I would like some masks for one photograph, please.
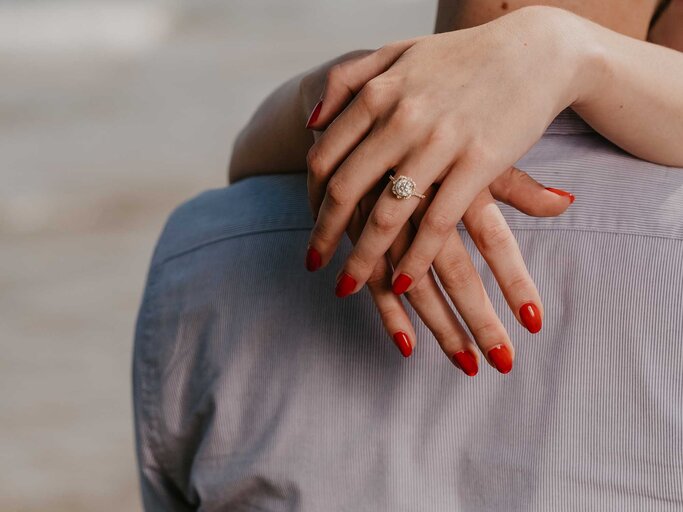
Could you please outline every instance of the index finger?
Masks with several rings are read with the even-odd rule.
[[[316,130],[324,130],[339,114],[343,109],[368,81],[384,72],[409,48],[420,38],[416,38],[388,44],[364,56],[354,58],[338,63],[331,67],[327,74],[327,79],[322,93],[320,110],[316,118],[309,123],[307,127]]]

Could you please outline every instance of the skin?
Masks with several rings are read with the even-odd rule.
[[[536,5],[543,5],[561,8],[573,12],[606,28],[637,39],[646,40],[650,21],[658,4],[658,0],[587,1],[579,0],[556,0],[540,2],[529,0],[440,0],[439,4],[435,32],[437,33],[474,27],[478,26],[521,8]]]
[[[321,255],[322,263],[329,261],[356,205],[389,167],[417,182],[418,191],[435,182],[442,185],[426,212],[420,216],[416,237],[395,267],[392,282],[403,281],[418,284],[433,266],[443,283],[453,271],[448,263],[457,223],[470,217],[466,209],[482,200],[482,191],[534,145],[554,117],[570,105],[601,134],[635,155],[669,165],[683,165],[683,153],[678,142],[683,134],[683,72],[680,55],[615,33],[562,10],[545,7],[526,7],[482,26],[388,46],[363,59],[345,66],[338,75],[346,77],[346,87],[328,86],[323,96],[326,109],[345,104],[345,110],[327,126],[324,108],[315,126],[327,130],[309,152],[309,189],[314,209],[321,205],[310,243]],[[405,223],[414,218],[417,201],[397,201],[388,186],[378,199],[355,246],[339,273],[353,285],[352,294],[361,288],[379,260],[391,246]],[[514,313],[521,320],[521,305],[532,303],[542,309],[535,289],[521,270],[513,276],[496,272],[505,261],[503,253],[516,250],[509,231],[499,228],[472,235],[481,252],[497,250],[501,259],[489,262]],[[501,323],[486,313],[488,302],[480,302],[481,307],[467,315],[459,309],[484,354],[499,342],[511,351]],[[668,68],[673,82],[652,84],[648,77],[661,75]],[[489,328],[477,336],[477,324]],[[326,94],[331,89],[347,93]]]
[[[683,52],[683,22],[683,0],[672,0],[670,4],[650,31],[649,39],[656,44],[674,49]]]
[[[358,119],[347,120],[346,127],[339,112],[350,104],[367,83],[383,73],[416,46],[438,53],[438,45],[429,46],[422,41],[391,44],[377,52],[348,55],[291,80],[267,100],[238,139],[231,166],[231,179],[261,172],[300,170],[302,156],[311,144],[311,136],[298,136],[304,131],[292,129],[292,121],[310,111],[322,88],[321,82],[326,80],[324,109],[315,128],[324,129],[334,120],[309,154],[309,176],[314,177],[311,192],[314,211],[326,192],[367,173],[367,166],[361,171],[341,173],[354,167],[347,163],[354,147],[352,134]],[[356,245],[343,270],[359,278],[353,292],[367,282],[389,333],[406,332],[413,347],[415,336],[400,300],[390,293],[391,275],[390,263],[400,268],[408,252],[414,249],[415,225],[423,229],[434,199],[434,189],[429,189],[427,200],[405,205],[407,214],[388,230],[367,234],[368,226],[378,226],[376,212],[382,201],[394,208],[397,200],[376,188],[376,178],[350,201],[347,209],[341,212],[322,209],[311,242],[322,254],[323,265],[329,260],[339,237],[346,231]],[[506,168],[500,176],[493,172],[477,184],[481,176],[469,176],[457,186],[471,188],[470,197],[457,209],[449,202],[449,213],[456,221],[460,216],[491,268],[519,321],[519,305],[530,301],[542,308],[538,294],[527,272],[514,240],[491,196],[503,200],[524,211],[523,197],[542,208],[527,213],[551,215],[559,214],[570,205],[568,199],[549,192],[522,173],[508,167],[535,141],[531,138],[507,144],[508,155],[490,167]],[[535,48],[554,44],[552,56],[540,57],[542,62],[561,60],[568,75],[550,71],[537,95],[547,95],[546,102],[528,122],[538,121],[535,136],[539,137],[558,109],[570,104],[593,125],[625,148],[656,161],[679,158],[678,154],[668,154],[670,145],[640,132],[635,141],[630,141],[621,124],[608,122],[615,116],[613,105],[590,101],[592,89],[603,91],[612,84],[619,102],[619,90],[629,80],[642,95],[643,84],[638,74],[621,76],[611,82],[604,78],[621,69],[611,70],[595,47],[624,46],[626,38],[600,28],[590,33],[592,24],[583,25],[583,21],[573,25],[574,31],[596,46],[583,53],[575,47],[560,45],[556,39],[542,39],[548,35],[529,29],[523,41]],[[445,237],[434,256],[422,259],[431,262],[441,281],[487,359],[491,350],[503,346],[514,356],[514,350],[456,233]],[[423,280],[417,270],[407,297],[420,316],[430,328],[449,358],[464,351],[475,354],[473,343],[448,306],[427,264]],[[601,3],[596,7],[594,2],[561,2],[567,7],[573,7],[587,17],[610,24],[612,28],[633,36],[644,37],[655,4],[646,2]],[[437,31],[474,26],[504,13],[509,21],[515,15],[506,15],[524,6],[522,2],[508,2],[505,10],[498,2],[460,2],[457,9],[445,1],[440,4]],[[665,112],[671,109],[671,102],[662,102],[661,112],[650,100],[648,113],[635,101],[625,116],[648,122],[647,116],[658,116],[665,126],[673,125]],[[662,58],[668,66],[671,55],[652,54],[650,46],[629,39],[626,43],[628,51],[642,59],[660,65],[653,70],[661,76]],[[457,45],[446,47],[444,54],[431,60],[442,63],[466,48],[481,46],[481,35],[464,33]],[[404,66],[406,76],[434,56],[425,50],[413,64]],[[333,220],[334,236],[328,238],[328,247],[322,241],[321,232],[332,232],[320,218]],[[519,18],[509,25],[516,32],[527,23],[534,27],[522,9],[525,19]],[[389,147],[391,136],[400,135],[400,124],[389,130],[382,146]],[[420,120],[429,119],[429,104],[419,106]],[[475,157],[470,159],[471,168],[485,169],[484,161]],[[573,40],[561,27],[567,25],[567,18],[561,18],[556,31]],[[366,258],[362,272],[348,263]],[[513,85],[523,80],[512,76],[500,82]],[[394,99],[410,97],[409,91],[397,91]],[[416,83],[415,91],[424,92],[429,85]],[[452,133],[441,133],[444,141],[455,140]],[[513,125],[516,118],[523,118],[524,112],[518,112],[507,124]],[[430,158],[445,153],[432,147]],[[326,165],[320,154],[338,162]],[[548,24],[548,14],[544,12],[540,27]],[[427,163],[423,166],[428,172],[439,165]],[[330,187],[328,182],[333,172],[337,185]],[[586,80],[585,74],[600,77],[600,81]],[[416,128],[408,123],[403,128],[417,134]],[[440,112],[450,95],[441,97]],[[296,134],[287,142],[282,133]],[[395,112],[398,101],[385,111]],[[475,37],[473,44],[467,44],[467,36]],[[434,90],[429,97],[439,97],[439,90]],[[489,177],[490,186],[480,193]],[[443,181],[443,176],[434,176],[434,181]],[[678,86],[674,75],[671,88]],[[496,133],[495,140],[507,140]],[[414,158],[421,158],[418,151],[413,151]],[[631,10],[621,7],[633,3]],[[545,94],[554,86],[553,94]],[[655,28],[666,20],[664,16]],[[340,193],[337,199],[348,196]]]
[[[262,143],[270,141],[262,136],[272,130],[274,138],[298,133],[295,128],[286,126],[291,114],[289,98],[297,90],[302,101],[300,127],[319,98],[330,71],[341,63],[349,63],[372,52],[360,51],[345,55],[287,82],[266,100],[237,140],[230,172],[248,168],[252,173],[262,165],[265,173],[280,169],[290,157],[295,172],[304,165],[305,154],[297,156],[291,153],[294,143],[271,146]],[[474,267],[460,265],[459,261],[470,261],[461,243],[451,251],[452,256],[446,263],[447,273],[441,283],[450,290],[450,298],[466,319],[475,341],[491,339],[494,345],[500,345],[502,341],[512,346],[504,329],[498,328],[500,336],[485,336],[491,330],[489,317],[498,320]],[[475,368],[479,365],[476,346],[457,318],[440,289],[434,275],[430,274],[405,295],[427,327],[432,331],[440,346],[449,358],[467,351],[474,360]],[[414,234],[413,226],[406,224],[385,259],[379,261],[366,283],[388,333],[392,337],[401,332],[406,334],[410,345],[409,352],[415,345],[415,332],[402,302],[391,290],[391,264],[395,264],[406,251]],[[530,215],[545,216],[559,215],[569,207],[571,199],[550,192],[518,169],[511,168],[499,180],[490,187],[493,198],[509,204]],[[364,202],[354,215],[347,232],[352,242],[356,241],[377,198],[374,191],[366,197]],[[523,274],[524,280],[539,297],[515,243],[506,260],[514,263],[507,276]],[[494,215],[486,215],[484,222],[478,223],[484,231],[507,230],[507,224],[494,204]],[[259,148],[258,157],[246,163],[247,158],[254,147]],[[472,214],[482,211],[487,203],[483,202],[472,206]],[[490,252],[489,260],[500,260],[498,249]],[[318,138],[320,133],[308,131],[298,128],[312,138]],[[264,159],[264,151],[274,150],[273,156]],[[431,200],[431,190],[423,205]],[[506,268],[496,274],[506,276]],[[516,287],[506,287],[514,292]],[[465,281],[469,286],[460,286]]]
[[[562,196],[549,191],[518,169],[511,167],[476,201],[471,205],[463,222],[497,278],[511,307],[518,312],[521,306],[528,303],[542,304],[513,236],[493,199],[506,203],[529,215],[552,216],[562,214],[572,202],[571,196]],[[458,237],[449,242],[445,255],[435,266],[435,272],[483,353],[510,341],[497,316],[464,247]],[[476,347],[452,311],[438,285],[435,274],[430,273],[405,295],[420,317],[431,330],[445,353],[452,359],[455,354],[469,353],[477,366]],[[415,340],[413,330],[402,303],[391,291],[391,264],[395,265],[409,247],[415,233],[412,224],[406,224],[388,252],[386,259],[380,259],[367,283],[389,334],[406,331],[410,340]],[[357,242],[370,210],[381,192],[381,187],[368,196],[355,214],[347,232],[353,242]],[[312,90],[310,103],[314,104],[319,96],[319,85],[311,85],[310,81],[316,82],[315,75],[310,75],[302,82],[303,90]],[[417,223],[434,197],[434,189],[429,189],[425,200],[421,202],[416,213]],[[498,245],[487,243],[494,232],[505,236],[510,243]],[[364,52],[343,62],[348,64],[368,53]]]

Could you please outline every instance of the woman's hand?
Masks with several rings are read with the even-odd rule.
[[[330,74],[333,70],[348,66],[352,66],[361,62],[363,58],[372,54],[374,50],[356,50],[344,54],[338,57],[312,69],[297,78],[299,86],[299,103],[301,107],[301,115],[305,122],[306,128],[310,128],[312,124],[316,121],[320,112],[321,98]],[[320,132],[313,132],[315,141],[319,139]],[[331,117],[334,115],[330,109],[327,116]],[[342,98],[343,92],[340,91],[339,97]]]
[[[360,201],[390,168],[416,181],[418,192],[424,192],[434,183],[442,184],[421,220],[415,239],[394,269],[392,283],[402,282],[401,291],[411,290],[428,271],[466,211],[483,190],[527,152],[558,113],[577,99],[580,62],[572,46],[564,41],[565,27],[545,10],[523,9],[483,26],[389,45],[347,66],[338,67],[325,92],[318,119],[310,125],[315,129],[327,128],[308,154],[309,190],[313,211],[319,211],[309,244],[319,253],[324,266],[331,258]],[[369,278],[379,259],[383,257],[420,204],[418,198],[396,199],[387,185],[370,213],[365,227],[341,271],[348,293],[356,293]],[[360,89],[347,108],[333,121],[334,114]]]
[[[514,357],[514,348],[505,329],[493,308],[479,276],[458,234],[454,232],[434,263],[435,274],[430,272],[405,295],[421,319],[432,332],[444,352],[453,363],[470,377],[477,374],[479,366],[478,347],[492,366],[504,374],[510,371]],[[554,216],[566,211],[574,197],[556,190],[553,194],[517,168],[510,168],[479,196],[465,214],[464,224],[491,268],[510,306],[524,326],[532,332],[540,330],[543,312],[540,297],[526,268],[513,236],[491,196],[530,215]],[[414,238],[415,228],[407,222],[385,256],[379,259],[366,283],[385,327],[404,357],[411,355],[416,342],[415,332],[401,300],[391,287],[392,265],[396,265]],[[301,105],[313,120],[320,109],[316,107],[327,79],[328,98],[342,97],[348,89],[343,88],[332,95],[330,86],[344,84],[330,79],[345,66],[361,62],[371,51],[360,51],[348,54],[305,75],[300,82]],[[375,186],[355,210],[347,232],[352,242],[356,242],[381,191]],[[452,309],[437,282],[437,277],[475,339],[469,336]],[[320,267],[320,256],[310,248],[307,257],[307,267],[312,271]],[[434,196],[432,188],[414,216],[418,223]],[[344,295],[344,282],[339,283],[337,294]],[[321,134],[314,132],[316,140]]]
[[[444,147],[455,155],[454,165],[443,171],[456,171],[467,156],[476,165],[480,153],[484,164],[496,161],[497,152],[503,148],[496,136],[518,126],[524,132],[525,112],[517,113],[526,93],[537,91],[549,94],[564,81],[570,96],[583,100],[572,107],[600,133],[634,155],[666,165],[680,166],[682,151],[679,143],[683,108],[678,92],[683,84],[680,53],[620,35],[562,11],[535,6],[506,16],[504,21],[524,13],[527,19],[507,27],[509,45],[521,55],[527,55],[529,72],[520,74],[531,85],[526,89],[515,86],[516,95],[504,87],[503,77],[515,76],[504,68],[498,73],[485,61],[476,69],[461,67],[467,80],[460,84],[446,80],[445,87],[459,90],[445,100],[477,96],[471,87],[459,88],[453,86],[475,83],[486,72],[498,77],[487,94],[480,106],[470,105],[473,118],[481,114],[489,114],[491,130],[466,132],[473,124],[465,122],[455,127],[444,124],[416,125],[415,141],[429,140],[435,148]],[[343,162],[350,169],[353,160],[345,158],[353,151],[357,161],[359,145],[369,135],[375,136],[388,127],[381,122],[403,119],[397,114],[410,114],[425,98],[406,96],[406,101],[396,101],[396,95],[383,96],[380,85],[389,84],[392,93],[400,92],[419,78],[397,73],[380,76],[397,62],[402,65],[429,53],[424,37],[390,45],[377,52],[347,55],[285,83],[265,100],[236,141],[230,168],[232,181],[257,174],[300,171],[306,165],[305,158],[307,151],[314,174],[311,178],[311,196],[316,216],[331,173]],[[493,197],[532,215],[558,215],[568,207],[574,197],[561,191],[552,194],[518,171],[509,169],[489,186]],[[392,337],[402,327],[414,337],[406,315],[391,314],[402,307],[400,298],[391,294],[388,283],[398,284],[390,265],[397,265],[412,242],[413,235],[401,238],[401,233],[389,250],[391,262],[382,257],[373,271],[378,278],[368,282],[385,324]],[[376,110],[367,112],[373,126],[351,126],[348,132],[356,141],[342,140],[341,148],[328,133],[330,149],[343,150],[328,160],[322,145],[309,152],[314,136],[302,128],[312,109],[318,115],[310,118],[310,126],[317,130],[326,128],[369,81],[378,76],[383,78],[364,90],[362,103],[348,108],[340,120],[359,108],[377,106]],[[445,298],[429,299],[425,288],[432,286],[426,278],[412,284],[407,296],[449,356],[453,355],[453,331],[449,318],[453,313],[432,306]],[[467,40],[474,43],[456,53],[444,52],[446,59],[456,60],[466,53],[475,57],[492,49],[492,42],[505,46],[506,42],[482,31]],[[358,240],[364,224],[372,226],[382,217],[373,212],[374,199],[361,208],[370,219],[355,223],[358,230],[351,238]],[[309,251],[309,268],[328,263],[339,236],[331,242],[324,258],[312,247]],[[432,80],[447,78],[449,67],[425,60],[424,70],[431,72]],[[415,225],[430,207],[431,191],[412,216]],[[545,59],[545,74],[533,73],[533,58]],[[407,157],[420,151],[419,143],[397,153]],[[337,183],[329,187],[336,192],[333,199],[348,201]],[[326,75],[328,79],[322,107],[313,108],[320,97]],[[503,233],[504,229],[485,224],[485,233]],[[452,128],[456,134],[455,143],[449,144],[445,137]],[[469,198],[464,195],[456,199],[460,210]],[[531,128],[550,122],[552,115],[537,121]],[[471,204],[465,219],[473,217],[477,202]],[[552,44],[545,50],[536,46],[547,38]],[[586,60],[587,55],[590,72],[578,73]],[[589,41],[572,53],[572,47],[582,39]],[[510,279],[499,280],[505,294]],[[580,76],[581,87],[572,83],[572,75]],[[369,173],[385,173],[375,168],[370,159]],[[538,30],[530,30],[528,24],[535,18]],[[410,224],[402,224],[400,231],[413,229]],[[521,267],[517,265],[509,269],[519,274]],[[486,171],[473,164],[471,171]],[[394,113],[387,105],[401,107]],[[537,105],[548,107],[546,98]],[[354,282],[351,293],[361,287]],[[427,220],[438,218],[428,212]],[[333,238],[322,232],[321,239]],[[492,110],[488,102],[500,107]],[[397,158],[402,165],[409,160]],[[552,66],[561,66],[555,74]],[[547,110],[539,107],[541,116]],[[384,274],[384,285],[379,285]]]
[[[458,232],[454,231],[435,260],[432,271],[406,293],[406,297],[423,322],[430,329],[446,356],[468,376],[475,376],[479,368],[479,350],[490,364],[501,373],[507,373],[513,368],[514,348],[506,331],[494,309]],[[543,313],[539,295],[527,270],[516,242],[504,218],[486,188],[477,198],[467,211],[463,220],[467,230],[492,270],[511,308],[519,312],[525,325],[532,333],[540,331]],[[406,223],[385,258],[381,257],[366,284],[378,309],[385,328],[404,357],[411,356],[416,339],[415,333],[400,297],[391,291],[391,269],[401,258],[414,238],[415,230],[411,223]],[[496,197],[530,215],[554,216],[566,211],[573,198],[549,192],[523,172],[512,168],[495,181],[491,188]],[[348,232],[350,239],[356,243],[372,207],[381,193],[381,184],[362,200],[360,206],[354,213]],[[471,338],[451,308],[437,282],[437,277],[472,334]],[[418,208],[416,215],[418,222],[434,196],[434,189],[430,188],[425,199]]]

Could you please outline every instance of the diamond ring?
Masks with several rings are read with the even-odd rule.
[[[395,176],[389,176],[389,178],[393,184],[391,191],[397,199],[406,199],[414,196],[424,200],[425,195],[421,194],[415,192],[416,184],[411,178],[404,176],[393,177]]]

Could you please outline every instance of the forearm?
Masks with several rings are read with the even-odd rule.
[[[313,133],[305,129],[306,119],[299,88],[302,75],[298,75],[282,85],[269,96],[260,106],[238,136],[234,144],[229,169],[229,181],[234,182],[249,176],[274,173],[300,172],[306,170],[306,154],[313,142]]]
[[[590,22],[584,21],[585,32],[576,36],[584,42],[578,44],[584,55],[584,71],[578,91],[577,101],[572,105],[575,111],[598,132],[626,151],[640,158],[665,165],[683,167],[683,53],[674,50],[622,35]]]

